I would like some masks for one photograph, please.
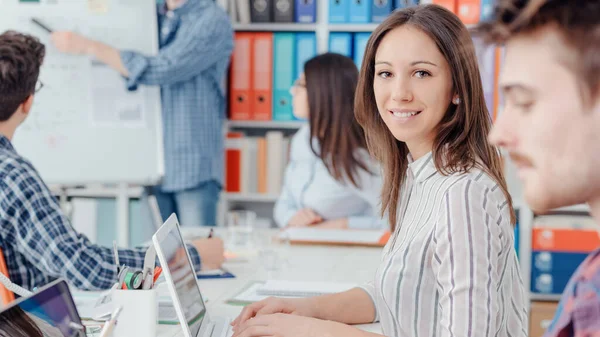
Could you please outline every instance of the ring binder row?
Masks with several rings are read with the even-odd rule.
[[[235,45],[230,74],[230,99],[229,116],[231,120],[245,120],[266,121],[270,120],[287,121],[295,120],[292,111],[292,99],[290,90],[295,80],[303,71],[304,63],[311,58],[317,55],[316,37],[315,33],[264,33],[238,32],[235,36]]]
[[[421,4],[434,3],[445,7],[458,15],[465,24],[473,24],[489,19],[493,12],[493,0],[357,0],[319,0],[328,2],[329,9],[328,22],[336,24],[351,23],[380,23],[395,9]],[[317,14],[316,10],[317,0],[220,0],[221,5],[229,12],[234,22],[245,23],[315,23]]]

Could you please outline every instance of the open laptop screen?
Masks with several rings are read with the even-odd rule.
[[[85,332],[68,287],[65,281],[60,280],[51,283],[29,297],[19,299],[0,312],[0,336],[13,336],[52,337],[57,336],[74,337],[85,336]]]
[[[197,336],[202,324],[206,312],[205,307],[197,282],[196,275],[191,264],[186,247],[178,226],[172,226],[170,231],[164,239],[158,242],[168,264],[167,268],[172,278],[179,302],[192,336]]]

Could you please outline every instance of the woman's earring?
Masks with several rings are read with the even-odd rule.
[[[455,97],[453,100],[453,102],[455,105],[459,105],[461,101],[459,97]]]

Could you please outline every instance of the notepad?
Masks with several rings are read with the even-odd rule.
[[[362,230],[340,229],[323,229],[307,227],[301,228],[289,228],[278,235],[282,238],[285,236],[289,239],[291,243],[302,244],[319,244],[342,245],[377,246],[384,246],[390,238],[391,233],[386,230]]]
[[[227,303],[236,305],[239,304],[244,305],[260,301],[268,297],[272,296],[288,298],[297,298],[315,296],[336,293],[346,291],[355,287],[355,284],[347,283],[317,282],[281,281],[274,281],[260,282],[256,281],[249,284],[235,296],[227,301]]]
[[[287,281],[275,280],[270,280],[257,289],[257,295],[267,296],[305,297],[318,296],[323,295],[337,293],[349,290],[357,286],[351,283],[312,282]]]

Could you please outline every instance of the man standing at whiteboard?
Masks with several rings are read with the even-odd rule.
[[[89,55],[113,68],[126,78],[126,85],[129,90],[135,90],[138,85],[153,85],[161,87],[162,108],[165,157],[165,175],[162,183],[152,189],[156,196],[163,219],[176,212],[183,226],[210,226],[216,224],[216,210],[223,179],[223,122],[225,118],[225,95],[223,83],[233,47],[233,33],[229,17],[211,0],[166,0],[165,4],[158,6],[158,13],[160,50],[157,56],[148,56],[132,51],[116,49],[72,32],[55,32],[52,36],[53,44],[64,53]]]

